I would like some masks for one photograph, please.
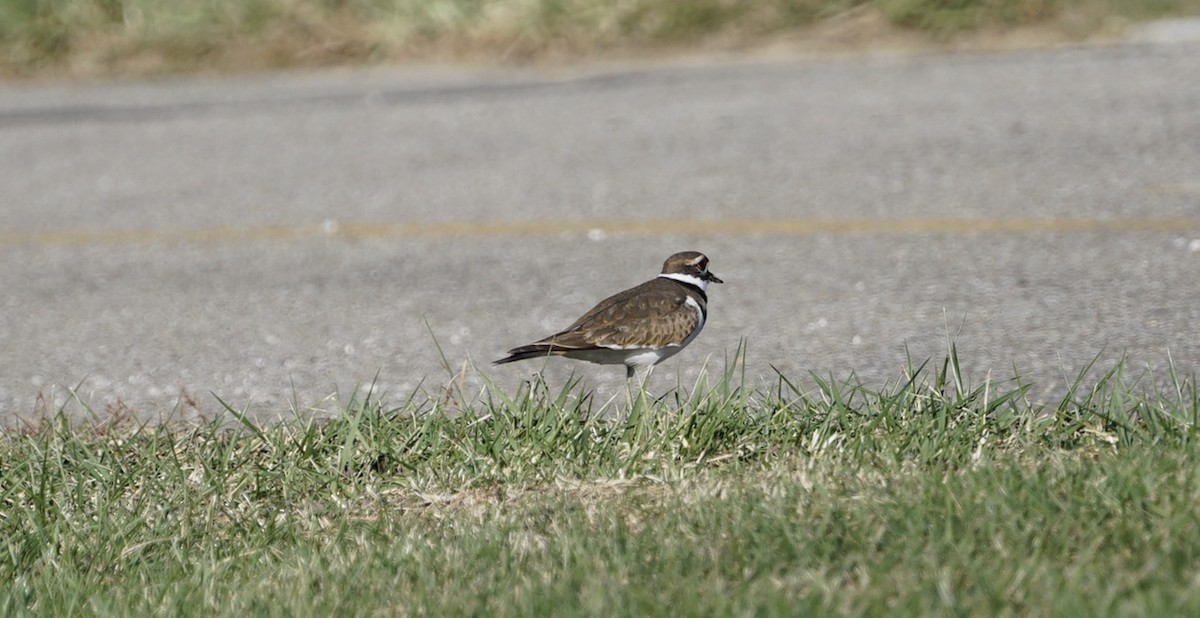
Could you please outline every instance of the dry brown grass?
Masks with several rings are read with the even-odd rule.
[[[1150,6],[1131,0],[835,0],[631,0],[616,3],[597,0],[216,0],[204,3],[181,3],[177,0],[75,0],[52,3],[0,0],[0,76],[115,76],[189,72],[250,71],[368,64],[463,63],[490,65],[560,64],[587,61],[621,61],[695,54],[817,54],[880,51],[910,53],[944,49],[1005,49],[1113,39],[1132,21],[1168,15],[1200,13],[1200,0],[1165,0]]]

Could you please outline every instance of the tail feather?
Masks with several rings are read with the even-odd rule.
[[[561,354],[561,350],[550,344],[531,344],[512,349],[508,351],[509,356],[493,361],[493,364],[503,364],[533,358],[539,358]]]

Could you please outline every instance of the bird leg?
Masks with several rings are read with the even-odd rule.
[[[625,415],[626,419],[632,411],[633,404],[632,387],[632,382],[635,375],[635,368],[631,365],[626,365],[626,404],[627,402]]]
[[[634,366],[627,365],[627,398],[626,419],[633,412],[634,406],[634,402],[640,399],[644,406],[646,401],[645,396],[645,384],[653,370],[653,365],[644,369],[636,380],[637,372]],[[636,381],[636,400],[635,398],[634,385]]]

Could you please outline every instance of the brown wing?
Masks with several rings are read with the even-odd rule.
[[[660,347],[680,342],[697,327],[700,319],[698,312],[686,305],[687,295],[680,285],[667,279],[655,279],[605,299],[563,331],[537,342],[567,349],[583,349],[599,347]]]

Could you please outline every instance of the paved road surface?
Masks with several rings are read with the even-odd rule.
[[[986,55],[801,60],[606,70],[566,74],[381,71],[163,80],[103,85],[7,84],[0,86],[0,419],[29,416],[40,392],[54,406],[73,390],[96,411],[121,402],[148,417],[172,411],[186,389],[206,414],[219,408],[210,392],[265,417],[323,408],[376,378],[390,400],[447,382],[434,337],[456,370],[467,358],[481,363],[568,323],[599,298],[652,276],[668,253],[703,249],[727,284],[712,289],[707,330],[689,349],[658,368],[653,389],[689,380],[708,357],[718,369],[743,337],[749,342],[748,380],[772,382],[772,365],[792,376],[856,374],[872,386],[898,379],[907,358],[941,357],[951,333],[972,382],[1010,377],[1014,366],[1044,395],[1100,353],[1103,368],[1127,352],[1132,368],[1164,373],[1169,353],[1180,371],[1195,372],[1200,349],[1200,45],[1160,45]],[[507,389],[538,368],[536,362],[487,369]],[[609,393],[620,381],[620,369],[580,366],[589,381]],[[572,364],[556,360],[547,375],[559,382]]]

